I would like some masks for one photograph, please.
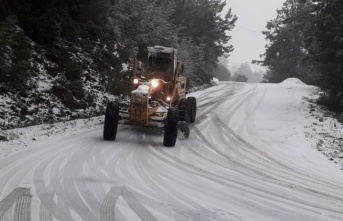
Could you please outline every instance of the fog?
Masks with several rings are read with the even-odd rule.
[[[265,69],[260,66],[251,64],[251,60],[259,60],[259,55],[264,53],[265,49],[266,41],[263,34],[261,32],[266,29],[266,22],[275,18],[277,13],[276,14],[276,10],[281,8],[285,0],[243,0],[227,0],[227,7],[231,7],[234,14],[238,15],[238,19],[236,23],[236,27],[234,29],[230,34],[232,37],[231,43],[235,48],[228,59],[230,67],[236,64],[240,64],[245,62],[249,62],[251,66],[254,71],[263,70]]]

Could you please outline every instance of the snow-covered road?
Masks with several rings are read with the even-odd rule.
[[[119,127],[116,142],[106,142],[102,140],[102,124],[96,124],[94,128],[65,133],[32,141],[27,141],[25,148],[17,148],[17,152],[0,158],[0,220],[62,220],[109,220],[193,220],[234,221],[245,220],[258,221],[279,220],[314,221],[343,220],[343,172],[336,167],[319,152],[313,149],[305,138],[303,121],[308,106],[301,97],[311,92],[314,88],[295,82],[287,82],[280,84],[251,84],[227,82],[221,82],[216,86],[193,94],[198,99],[198,114],[196,122],[191,126],[191,134],[189,140],[178,140],[174,148],[163,147],[161,135]],[[0,150],[6,148],[7,143],[0,143]]]

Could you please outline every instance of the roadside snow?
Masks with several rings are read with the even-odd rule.
[[[197,120],[191,125],[191,134],[188,140],[179,140],[174,148],[164,148],[161,136],[128,129],[124,127],[120,127],[115,142],[102,141],[103,116],[101,117],[1,131],[2,135],[11,141],[0,143],[0,204],[6,206],[8,196],[21,189],[23,194],[17,196],[16,204],[3,210],[5,220],[9,220],[26,210],[31,212],[24,217],[29,220],[76,220],[149,220],[214,220],[218,221],[231,220],[262,221],[291,220],[312,221],[343,220],[343,173],[334,162],[328,160],[321,152],[329,151],[333,144],[322,138],[338,139],[342,136],[342,125],[335,122],[324,110],[313,104],[312,100],[318,92],[318,88],[306,85],[291,79],[287,83],[275,84],[250,84],[230,82],[220,82],[215,86],[188,95],[198,98]],[[319,139],[323,150],[316,151]]]
[[[342,123],[338,122],[338,120],[334,118],[332,113],[321,106],[317,105],[314,101],[319,97],[319,90],[309,95],[305,99],[310,103],[307,109],[307,112],[305,116],[307,120],[307,124],[304,128],[305,138],[311,143],[311,147],[323,153],[328,159],[332,161],[336,164],[343,170],[343,128]]]
[[[286,84],[301,85],[306,85],[305,83],[300,80],[296,78],[290,78],[286,79],[282,82],[279,84]]]
[[[67,136],[71,134],[81,133],[83,131],[88,130],[92,128],[101,127],[103,123],[103,116],[98,117],[94,117],[86,119],[81,119],[51,124],[45,124],[27,127],[23,128],[19,128],[7,130],[0,130],[0,136],[5,138],[9,141],[0,141],[0,159],[4,158],[25,149],[29,146],[35,146],[33,145],[28,145],[38,141],[43,141],[48,138],[54,137]]]
[[[246,84],[252,86],[256,86],[255,96],[260,98],[261,103],[253,107],[251,103],[247,102],[241,107],[242,111],[240,115],[233,118],[231,124],[245,139],[255,142],[254,137],[249,134],[249,129],[245,128],[250,126],[256,128],[260,137],[265,137],[264,141],[271,144],[280,142],[285,145],[295,147],[289,154],[297,154],[296,146],[309,146],[323,153],[327,158],[335,163],[339,168],[343,169],[343,125],[331,116],[329,112],[314,103],[320,91],[317,87],[307,85],[298,79],[294,78],[289,78],[279,84]],[[51,124],[44,124],[36,126],[6,130],[0,130],[0,137],[6,138],[9,142],[0,141],[0,159],[26,148],[27,145],[20,145],[53,136],[57,134],[70,134],[94,127],[101,127],[103,116],[85,119],[81,119]],[[220,91],[225,85],[220,83],[216,86],[194,92],[188,96],[200,97],[208,93],[215,97],[215,91]],[[253,115],[247,118],[245,117],[247,111]],[[250,117],[254,116],[254,122],[249,122]],[[241,94],[248,92],[248,86],[245,92],[243,87]],[[3,99],[2,102],[8,102]],[[232,82],[232,84],[239,84]]]
[[[281,147],[282,154],[298,157],[306,161],[307,157],[306,155],[312,152],[305,149],[312,148],[321,152],[340,169],[343,170],[343,125],[335,119],[331,113],[315,103],[320,93],[320,89],[314,86],[307,85],[298,79],[290,78],[278,84],[256,84],[254,91],[254,98],[243,104],[237,114],[232,119],[231,125],[235,128],[240,136],[252,143],[258,142],[257,137],[264,137],[260,144],[270,148]],[[247,87],[247,92],[252,87]],[[252,133],[256,130],[257,134]]]

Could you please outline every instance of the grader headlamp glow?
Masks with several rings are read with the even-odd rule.
[[[155,79],[152,79],[150,82],[151,85],[154,89],[158,87],[159,85],[159,80]]]

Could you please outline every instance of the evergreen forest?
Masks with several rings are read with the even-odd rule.
[[[343,112],[343,0],[286,0],[281,9],[277,10],[277,17],[267,23],[266,29],[263,33],[268,42],[265,53],[261,57],[261,61],[253,61],[267,67],[267,72],[264,78],[264,82],[278,83],[287,78],[293,77],[298,78],[306,83],[318,86],[326,92],[319,98],[319,103],[327,106],[333,111]]]
[[[219,58],[228,57],[234,50],[231,40],[231,33],[238,18],[224,0],[44,0],[0,0],[0,95],[5,103],[0,104],[0,118],[11,121],[12,125],[5,128],[84,117],[79,111],[74,114],[75,110],[87,110],[87,117],[102,114],[107,101],[112,98],[108,95],[125,96],[129,91],[129,81],[133,58],[144,60],[147,54],[147,46],[159,45],[178,49],[178,58],[185,65],[184,74],[188,79],[189,88],[209,83],[214,75],[223,80],[248,81],[239,73],[247,69],[245,64],[235,73],[230,73],[224,65],[218,63]],[[278,83],[290,77],[298,78],[306,83],[320,87],[324,92],[318,101],[336,112],[343,112],[343,0],[285,0],[283,7],[277,10],[277,17],[267,22],[263,35],[267,41],[265,53],[259,59],[252,62],[266,67],[263,82]]]
[[[91,67],[99,73],[107,91],[114,94],[123,93],[127,87],[128,72],[123,71],[122,63],[129,64],[134,57],[145,58],[147,46],[159,45],[177,48],[179,52],[179,58],[185,65],[186,75],[199,84],[209,82],[218,61],[218,57],[229,55],[233,48],[229,41],[230,37],[228,32],[233,29],[237,18],[230,10],[224,13],[225,1],[219,0],[175,0],[169,1],[155,0],[15,0],[0,0],[0,7],[0,79],[2,90],[25,90],[27,86],[27,80],[38,73],[36,62],[44,65],[48,74],[52,76],[63,75],[58,83],[72,92],[73,96],[82,100],[86,94],[82,91],[81,82],[84,71]],[[90,55],[93,63],[87,62],[75,56],[76,52]],[[48,62],[40,62],[42,53]]]
[[[220,56],[229,56],[232,51],[230,31],[234,28],[237,18],[223,0],[110,0],[0,0],[0,126],[4,129],[66,120],[103,114],[107,101],[127,96],[130,91],[130,75],[134,57],[144,61],[147,56],[147,46],[159,45],[178,49],[178,58],[185,66],[183,73],[188,79],[188,88],[209,84],[216,68]]]

